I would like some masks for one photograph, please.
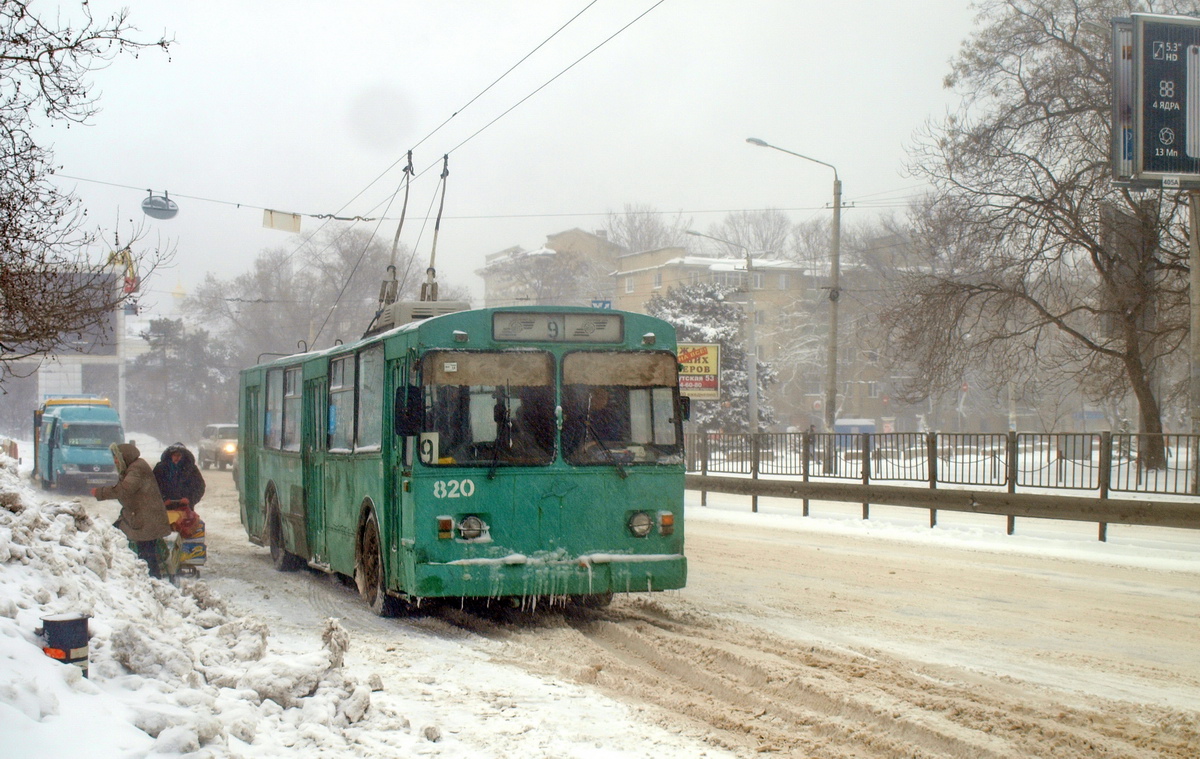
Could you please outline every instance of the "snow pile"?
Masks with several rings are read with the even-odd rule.
[[[341,669],[350,638],[335,619],[326,620],[325,649],[298,656],[271,655],[267,624],[255,618],[234,618],[203,581],[178,587],[150,578],[118,529],[93,522],[77,499],[41,501],[19,480],[15,461],[0,453],[0,728],[6,757],[71,755],[85,734],[88,756],[237,755],[269,756],[305,750],[353,753],[355,729],[370,715],[371,730],[393,731],[394,749],[428,737],[408,733],[408,721],[384,708],[372,709],[372,688],[348,678]],[[79,667],[54,661],[42,653],[41,619],[65,612],[90,616],[90,668],[87,680]]]

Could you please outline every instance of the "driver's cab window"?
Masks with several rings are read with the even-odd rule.
[[[551,354],[534,351],[461,352],[455,351],[435,351],[426,355],[421,361],[421,381],[425,405],[426,432],[422,433],[419,445],[420,458],[425,464],[445,466],[480,466],[484,467],[546,465],[553,461],[555,448],[554,393],[554,366]]]
[[[562,443],[564,459],[574,464],[678,463],[682,454],[680,421],[678,415],[677,366],[673,355],[665,352],[581,352],[569,353],[563,360],[562,400],[563,414]]]

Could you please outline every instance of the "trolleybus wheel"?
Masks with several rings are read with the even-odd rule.
[[[361,595],[368,605],[377,615],[385,617],[397,616],[402,606],[399,600],[387,594],[382,561],[382,545],[376,516],[372,511],[368,516],[362,532],[355,575],[355,581]]]
[[[294,571],[302,567],[304,563],[302,559],[284,548],[282,525],[277,497],[273,489],[268,493],[267,500],[268,516],[267,535],[272,563],[275,569],[282,572]]]

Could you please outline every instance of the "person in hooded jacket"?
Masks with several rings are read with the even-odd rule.
[[[184,537],[191,537],[202,524],[193,507],[203,497],[206,485],[203,477],[195,462],[194,456],[181,442],[176,442],[165,449],[153,471],[168,512],[168,519],[174,529]]]
[[[163,499],[169,502],[180,502],[185,506],[194,508],[204,495],[206,486],[202,475],[195,462],[194,456],[183,443],[177,442],[164,449],[159,462],[154,466],[153,472]]]
[[[132,442],[110,445],[119,478],[115,485],[92,488],[92,495],[98,500],[117,499],[121,505],[120,515],[115,525],[124,532],[140,558],[146,561],[151,577],[162,577],[165,546],[161,540],[171,532],[162,496],[150,465],[140,457],[140,450]]]

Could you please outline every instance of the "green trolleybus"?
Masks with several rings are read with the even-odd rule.
[[[271,361],[241,372],[239,471],[241,518],[251,541],[268,546],[276,569],[288,570],[307,565],[354,578],[363,598],[378,614],[389,615],[427,599],[571,600],[590,605],[605,604],[614,594],[683,588],[686,578],[683,519],[684,460],[681,424],[689,403],[679,397],[675,329],[665,321],[635,313],[571,307],[517,307],[461,311],[406,324],[357,342]]]

